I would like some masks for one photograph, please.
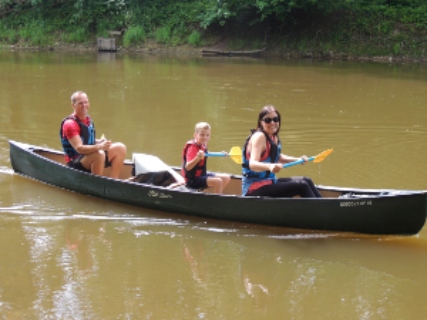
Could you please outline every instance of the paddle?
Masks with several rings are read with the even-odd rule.
[[[313,157],[308,158],[308,161],[318,162],[322,162],[333,150],[334,149],[329,149],[327,150],[326,150],[316,156],[311,156]],[[283,165],[283,168],[285,168],[299,164],[303,163],[305,161],[301,159],[296,161],[288,163]]]
[[[236,146],[235,146],[233,147],[232,147],[229,153],[217,152],[211,152],[205,153],[205,156],[208,157],[229,157],[235,162],[238,164],[242,164],[243,163],[242,158],[242,152],[240,147]]]

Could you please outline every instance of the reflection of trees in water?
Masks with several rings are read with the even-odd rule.
[[[182,237],[181,241],[182,245],[183,254],[185,259],[188,263],[193,279],[200,284],[206,285],[209,280],[209,263],[205,256],[205,246],[202,239],[198,238],[191,241]]]
[[[365,318],[370,319],[374,316],[381,318],[405,318],[400,306],[401,295],[400,290],[410,283],[400,279],[395,279],[387,274],[370,270],[360,266],[337,263],[311,259],[299,259],[290,264],[292,268],[287,280],[283,282],[285,288],[281,293],[283,297],[283,307],[296,319],[306,319],[320,314],[327,318],[338,318],[345,314],[361,319]]]
[[[207,318],[240,317],[246,319],[258,319],[262,317],[270,319],[280,319],[286,317],[296,319],[317,318],[321,315],[329,315],[336,318],[345,315],[361,318],[363,313],[388,315],[397,314],[402,315],[399,290],[411,288],[411,282],[380,271],[371,270],[360,264],[340,262],[329,259],[311,258],[311,253],[302,248],[294,247],[285,241],[271,249],[271,240],[256,239],[261,243],[253,246],[254,242],[241,241],[233,237],[211,236],[194,236],[190,234],[175,234],[175,232],[157,232],[147,228],[136,241],[130,241],[138,246],[131,250],[111,252],[116,256],[111,261],[128,261],[122,268],[121,283],[116,287],[118,298],[115,303],[121,303],[135,314],[151,314],[159,317],[194,318],[202,315]]]
[[[77,318],[82,318],[90,313],[90,296],[92,292],[91,288],[90,279],[96,276],[97,264],[96,240],[102,242],[102,223],[90,223],[74,220],[51,221],[26,219],[18,216],[19,225],[7,228],[7,232],[0,232],[2,243],[8,244],[12,243],[12,246],[6,246],[7,251],[0,250],[0,314],[5,315],[10,315],[9,319],[48,318],[66,318],[70,316],[70,309]],[[5,275],[4,282],[1,275]]]
[[[275,252],[269,250],[267,245],[264,250],[244,246],[241,252],[241,273],[245,294],[239,305],[240,310],[250,310],[244,319],[255,319],[260,316],[270,319],[321,319],[340,318],[346,315],[359,319],[376,317],[407,319],[407,309],[402,307],[402,300],[404,305],[413,304],[414,309],[420,301],[414,302],[407,296],[402,296],[402,292],[410,292],[414,284],[412,280],[399,278],[385,272],[369,269],[359,264],[324,260],[305,257],[300,251],[292,254],[287,250],[288,244],[283,242],[283,250]]]
[[[245,299],[247,302],[249,309],[256,313],[252,315],[265,316],[272,299],[270,292],[270,290],[274,290],[274,285],[271,280],[272,270],[276,263],[274,255],[267,255],[245,248],[241,248],[240,264],[242,285],[246,294],[245,295]]]
[[[236,279],[236,272],[238,264],[238,254],[230,260],[230,252],[238,252],[238,250],[232,242],[226,241],[219,241],[215,238],[194,237],[184,234],[180,238],[182,256],[181,260],[184,264],[183,274],[186,280],[182,284],[182,290],[187,293],[182,297],[191,308],[180,316],[193,318],[202,316],[220,318],[224,311],[230,308],[230,303],[235,297],[233,290],[229,290],[230,286],[235,280],[230,283],[230,279]]]
[[[7,216],[1,216],[0,219],[0,315],[6,319],[20,319],[29,318],[33,315],[29,311],[31,310],[32,304],[36,297],[37,292],[33,284],[33,276],[32,272],[33,264],[29,255],[30,247],[28,241],[26,241],[23,226],[20,219],[10,218]]]

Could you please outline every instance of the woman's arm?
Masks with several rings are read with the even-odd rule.
[[[295,157],[282,154],[281,154],[279,158],[279,163],[284,164],[300,160],[301,159],[305,162],[301,163],[303,164],[308,161],[308,157],[305,155],[304,155],[300,157]]]
[[[272,171],[274,164],[260,162],[261,154],[266,148],[266,138],[264,134],[260,132],[257,132],[252,135],[247,147],[250,153],[249,166],[250,169],[256,172],[268,171]]]
[[[259,161],[261,157],[262,152],[266,149],[266,139],[265,135],[260,132],[254,134],[249,142],[248,146],[251,154],[249,164],[250,169],[257,172],[266,171],[270,171],[276,173],[280,171],[283,167],[283,164],[299,160],[301,159],[304,160],[303,164],[308,161],[308,158],[304,155],[300,157],[296,157],[280,154],[278,161],[278,163],[265,163]]]

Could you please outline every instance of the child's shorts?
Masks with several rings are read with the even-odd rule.
[[[207,178],[215,176],[214,174],[210,173],[207,174],[207,175],[199,177],[197,177],[194,179],[188,180],[186,186],[190,188],[199,190],[200,189],[204,189],[208,188],[207,182]]]

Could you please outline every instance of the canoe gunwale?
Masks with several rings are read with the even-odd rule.
[[[322,190],[329,191],[338,191],[344,193],[354,192],[357,193],[370,194],[374,197],[381,197],[400,196],[414,194],[427,194],[427,190],[412,190],[390,189],[369,189],[353,187],[338,187],[332,186],[316,185],[316,187]]]

